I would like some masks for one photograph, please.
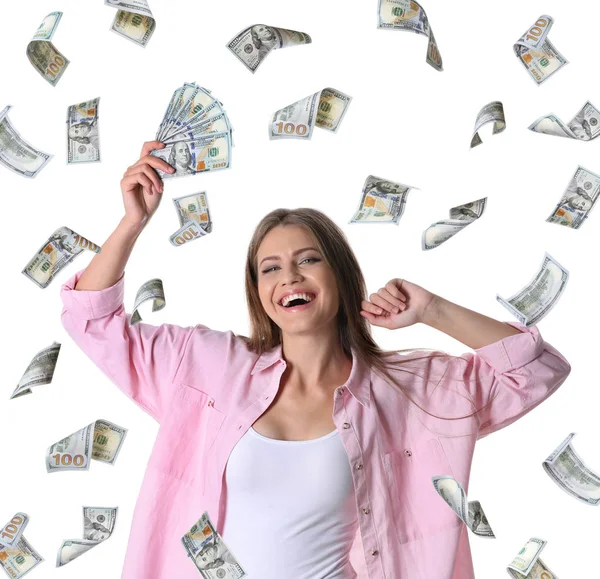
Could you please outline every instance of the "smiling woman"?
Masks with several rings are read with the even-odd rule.
[[[245,287],[251,325],[248,338],[202,326],[132,324],[123,307],[124,269],[135,242],[159,205],[163,186],[154,169],[170,172],[174,169],[148,152],[164,146],[154,141],[144,146],[140,160],[127,170],[121,183],[126,215],[84,271],[78,272],[62,286],[63,324],[76,343],[123,392],[161,423],[136,506],[122,579],[194,579],[204,560],[191,563],[180,541],[206,509],[229,550],[229,558],[215,555],[207,565],[225,576],[228,566],[239,562],[249,579],[385,579],[474,579],[466,528],[436,493],[431,477],[450,474],[467,489],[475,441],[515,421],[546,399],[564,382],[571,369],[566,359],[542,338],[537,327],[495,320],[453,303],[405,279],[394,278],[368,298],[361,269],[341,229],[324,214],[311,208],[274,210],[261,220],[251,238],[246,259]],[[371,324],[396,330],[419,322],[446,333],[476,351],[457,357],[429,350],[382,351],[371,336]]]

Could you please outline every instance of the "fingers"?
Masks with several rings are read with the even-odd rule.
[[[360,315],[368,320],[372,324],[377,326],[384,327],[390,329],[391,325],[390,318],[388,317],[384,317],[375,315],[367,311],[363,310],[360,313]]]
[[[143,164],[149,165],[155,169],[161,170],[167,173],[174,173],[174,168],[163,160],[157,157],[151,155],[147,155],[140,158],[133,166],[137,166]]]
[[[378,292],[370,295],[369,297],[370,301],[381,308],[385,311],[391,314],[396,314],[407,307],[405,303],[392,296],[385,288],[381,288]]]
[[[391,295],[403,301],[406,301],[406,297],[398,287],[397,282],[401,285],[403,280],[399,279],[393,279],[386,284],[385,289],[387,289]]]
[[[150,167],[147,165],[144,164],[140,165],[134,165],[128,172],[129,175],[137,175],[142,174],[146,176],[153,184],[156,191],[162,192],[163,188],[163,185],[161,180],[157,173]]]
[[[138,173],[126,177],[121,181],[122,185],[127,189],[139,185],[143,188],[144,192],[150,195],[154,194],[153,184],[149,177],[142,173]]]
[[[364,310],[375,315],[379,315],[383,314],[383,310],[381,308],[366,300],[362,300],[361,305],[362,310]]]
[[[149,142],[145,142],[142,148],[141,152],[140,157],[144,157],[150,153],[151,151],[164,148],[165,146],[162,142],[158,141],[147,141]]]

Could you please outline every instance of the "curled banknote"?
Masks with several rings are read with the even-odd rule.
[[[64,566],[89,550],[107,539],[112,535],[116,522],[118,507],[87,507],[83,506],[83,512],[84,526],[83,539],[64,540],[57,553],[56,567]]]
[[[134,310],[130,320],[130,325],[134,325],[142,320],[138,310],[143,303],[152,299],[152,312],[158,311],[164,308],[166,304],[162,279],[154,278],[144,283],[137,292],[134,304]]]
[[[526,326],[538,323],[542,318],[546,316],[558,301],[566,287],[569,276],[569,272],[546,252],[538,272],[530,282],[522,290],[506,300],[497,294],[497,300],[517,318],[519,322]]]
[[[10,398],[11,399],[31,393],[33,387],[44,385],[51,383],[55,369],[61,346],[61,343],[53,342],[50,346],[39,351],[31,361]]]
[[[272,50],[295,46],[308,44],[312,42],[311,37],[306,33],[260,24],[256,24],[240,31],[226,46],[253,74]]]
[[[100,162],[100,151],[98,127],[98,123],[99,105],[100,97],[74,105],[68,106],[67,117],[67,160],[68,164],[72,164],[94,162]]]
[[[192,561],[204,579],[240,579],[247,574],[226,545],[213,524],[207,511],[205,511],[200,518],[182,538],[182,543],[187,555]]]
[[[9,169],[18,174],[28,178],[34,178],[49,161],[54,156],[43,152],[35,148],[25,141],[13,127],[7,115],[11,107],[10,104],[0,112],[0,163]]]
[[[555,48],[547,37],[554,22],[553,18],[547,15],[542,15],[521,37],[513,46],[516,55],[529,73],[532,79],[539,85],[546,81],[549,77],[559,70],[568,63],[567,59]]]
[[[46,467],[48,473],[71,470],[88,471],[92,459],[114,465],[128,430],[106,420],[99,419],[69,436],[51,445],[46,452]]]
[[[64,13],[56,11],[51,13],[46,16],[28,45],[26,53],[29,60],[38,73],[54,87],[61,78],[70,62],[52,43],[51,40],[63,14]]]
[[[269,139],[275,139],[286,138],[311,139],[313,129],[315,125],[335,133],[340,124],[352,99],[353,98],[333,88],[326,88],[275,112],[269,127]]]
[[[432,476],[432,481],[435,489],[440,496],[473,533],[479,536],[496,538],[494,534],[479,501],[467,501],[467,496],[461,484],[450,475]]]
[[[575,451],[571,442],[576,433],[570,433],[552,453],[543,461],[542,465],[545,471],[556,484],[566,492],[572,496],[587,504],[596,505],[600,504],[600,476],[593,472],[583,461]]]
[[[364,183],[361,197],[358,208],[349,223],[388,223],[398,225],[405,208],[407,195],[414,187],[408,186],[371,175],[369,175]]]
[[[422,250],[429,250],[437,247],[478,219],[483,215],[486,205],[487,197],[453,207],[449,210],[449,219],[438,221],[429,226],[423,233],[422,238]]]
[[[378,11],[378,28],[392,30],[404,30],[427,36],[429,40],[426,59],[426,62],[439,71],[443,71],[443,65],[440,53],[426,14],[420,4],[413,0],[379,0]]]
[[[22,512],[17,512],[5,526],[0,529],[0,546],[11,547],[18,543],[29,521],[29,518],[27,514]]]
[[[547,542],[541,538],[532,537],[519,552],[507,568],[509,575],[515,579],[559,579],[556,575],[552,573],[539,557]]]
[[[42,562],[45,560],[43,558],[22,535],[19,540],[15,545],[9,546],[0,545],[0,566],[11,579],[19,579],[24,576]]]
[[[541,117],[532,123],[528,128],[535,132],[568,138],[576,140],[589,141],[597,137],[600,133],[600,112],[591,102],[587,101],[571,121],[567,124],[563,123],[557,116],[552,113]]]
[[[100,253],[101,248],[73,231],[67,227],[59,227],[40,248],[21,272],[41,288],[46,288],[60,271],[70,263],[82,252],[86,249],[95,253]]]
[[[155,29],[156,24],[146,0],[105,0],[105,4],[118,9],[111,26],[111,30],[140,46],[145,47],[153,33]]]
[[[194,194],[182,196],[173,199],[180,223],[180,228],[169,237],[171,244],[177,247],[212,232],[212,225],[206,192],[200,192]]]
[[[578,230],[587,219],[598,198],[600,190],[600,176],[580,166],[579,166],[576,171],[557,205],[550,215],[545,221],[558,224]]]
[[[493,134],[497,134],[501,132],[506,128],[506,124],[504,110],[502,102],[498,101],[493,101],[482,108],[479,112],[476,119],[474,131],[470,147],[472,148],[482,143],[479,133],[479,129],[486,124],[493,122]]]

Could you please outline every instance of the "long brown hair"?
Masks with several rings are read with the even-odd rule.
[[[370,321],[360,315],[362,299],[367,299],[367,288],[359,263],[342,230],[322,212],[311,208],[285,209],[281,208],[272,211],[265,216],[256,227],[248,247],[245,271],[245,290],[250,319],[250,337],[244,337],[249,348],[259,355],[281,344],[282,340],[281,330],[266,313],[260,300],[258,289],[257,254],[263,239],[275,227],[289,225],[303,226],[312,233],[321,254],[333,271],[337,282],[340,306],[337,317],[338,332],[344,353],[350,357],[352,348],[358,357],[390,383],[398,388],[413,403],[426,413],[437,418],[455,420],[474,416],[478,411],[466,416],[445,418],[432,414],[415,402],[390,371],[401,370],[414,374],[402,366],[400,358],[392,362],[387,360],[400,352],[428,352],[423,358],[434,356],[458,358],[438,350],[422,349],[382,350],[372,337]],[[444,373],[436,383],[441,383]],[[411,358],[411,362],[421,358]]]

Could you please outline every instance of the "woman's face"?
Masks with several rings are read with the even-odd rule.
[[[311,232],[302,226],[290,225],[280,226],[272,229],[264,238],[257,253],[258,290],[262,305],[268,315],[281,329],[283,334],[309,334],[334,324],[339,307],[339,299],[337,285],[333,271],[318,250],[316,242]],[[280,300],[290,293],[305,293],[311,301],[303,305],[284,306]]]

